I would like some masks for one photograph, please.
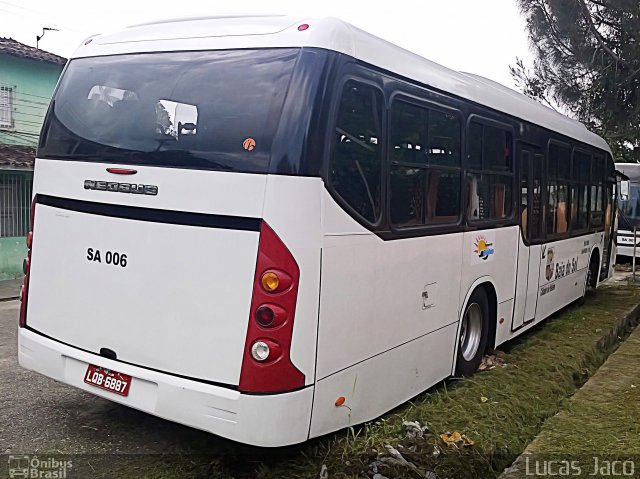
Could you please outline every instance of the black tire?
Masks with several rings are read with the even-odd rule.
[[[596,288],[599,274],[599,255],[595,252],[591,257],[589,267],[586,274],[585,283],[585,295],[589,294],[594,292]]]
[[[470,376],[474,374],[478,368],[482,360],[486,347],[488,335],[490,319],[489,314],[489,304],[487,296],[483,289],[479,288],[474,291],[468,301],[460,322],[460,329],[457,344],[456,376]],[[480,324],[477,323],[479,318]]]

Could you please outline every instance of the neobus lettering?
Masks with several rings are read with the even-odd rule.
[[[135,184],[127,183],[110,182],[89,180],[85,180],[83,189],[124,193],[139,194],[155,196],[158,194],[158,186],[154,185]]]

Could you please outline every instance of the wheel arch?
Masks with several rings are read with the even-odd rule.
[[[460,328],[461,320],[470,298],[475,291],[479,289],[483,289],[487,297],[489,305],[489,322],[487,343],[487,347],[494,348],[497,328],[497,291],[495,283],[490,276],[483,276],[474,281],[468,289],[459,309],[458,324],[454,353],[452,372],[455,373],[457,360],[457,346],[460,335]]]

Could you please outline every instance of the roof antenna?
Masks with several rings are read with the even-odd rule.
[[[49,27],[43,27],[43,30],[41,35],[37,36],[36,48],[39,48],[39,42],[43,37],[46,31],[59,31],[58,29]]]

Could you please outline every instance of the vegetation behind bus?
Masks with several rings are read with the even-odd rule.
[[[636,46],[640,41],[640,3],[633,0],[518,0],[518,4],[527,21],[530,40],[535,53],[533,70],[528,70],[520,59],[511,69],[512,74],[525,94],[553,106],[558,105],[604,137],[612,148],[617,161],[640,161],[640,122],[638,94],[640,87],[640,52]]]

